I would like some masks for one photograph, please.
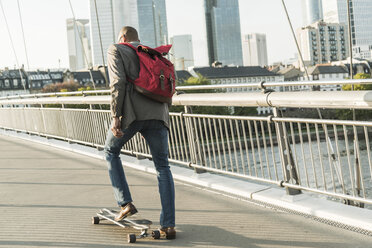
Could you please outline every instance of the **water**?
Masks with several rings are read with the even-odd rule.
[[[309,143],[291,145],[292,153],[300,185],[311,188],[329,192],[354,195],[356,191],[356,177],[355,154],[352,142],[349,145],[349,156],[347,156],[346,141],[338,141],[338,153],[334,143],[332,146],[335,153],[333,159],[328,154],[328,149],[332,155],[332,150],[325,141],[319,143],[314,142],[310,145]],[[204,164],[209,167],[241,174],[278,181],[284,180],[284,175],[280,160],[280,155],[278,146],[268,146],[266,150],[262,147],[256,147],[248,146],[249,150],[241,149],[237,146],[236,152],[230,151],[218,154],[217,149],[214,153],[211,148],[209,152],[206,148],[201,157],[203,158],[205,153]],[[372,172],[367,150],[363,148],[360,151],[359,160],[361,180],[360,181],[360,196],[364,198],[372,199]],[[296,183],[292,179],[291,183]],[[361,147],[364,147],[361,141]]]

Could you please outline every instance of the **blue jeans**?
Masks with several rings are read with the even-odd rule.
[[[108,163],[109,176],[112,184],[116,201],[121,206],[133,201],[132,199],[120,157],[120,151],[123,146],[128,141],[138,132],[140,132],[147,142],[149,146],[155,167],[157,171],[158,187],[160,195],[162,209],[160,217],[160,223],[161,227],[175,227],[175,198],[174,183],[168,162],[168,130],[161,120],[146,120],[144,121],[134,121],[127,129],[123,130],[124,134],[123,137],[119,138],[115,137],[110,129],[108,131],[104,150],[106,159]]]

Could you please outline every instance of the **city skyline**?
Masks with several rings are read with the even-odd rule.
[[[112,44],[117,42],[118,38],[117,36],[123,25],[127,26],[131,26],[137,29],[142,42],[148,46],[155,47],[165,44],[168,37],[165,0],[118,0],[114,1],[110,0],[90,0],[90,13],[92,41],[93,65],[102,65],[104,61],[107,61],[106,49]],[[99,14],[100,30],[98,28],[96,13],[95,2],[97,5],[97,10]],[[104,59],[102,59],[101,38],[102,40],[102,44]]]
[[[54,4],[40,0],[26,1],[20,1],[29,60],[31,69],[38,68],[68,68],[67,35],[65,25],[67,19],[73,17],[67,2],[57,1]],[[271,4],[276,9],[268,9],[264,7],[273,0],[264,0],[259,3],[250,4],[245,1],[240,1],[241,33],[260,32],[267,34],[268,43],[269,63],[285,60],[294,56],[296,50],[281,3],[276,2]],[[195,59],[195,66],[208,66],[208,60],[204,17],[203,0],[191,0],[186,2],[179,0],[167,0],[168,36],[184,34],[191,34],[193,38],[193,43]],[[21,29],[19,22],[18,10],[13,1],[3,0],[3,5],[7,18],[20,65],[24,64],[27,69]],[[0,42],[1,55],[0,62],[0,68],[7,67],[12,68],[16,65],[15,57],[12,51],[5,24],[1,16],[0,32],[7,35]],[[72,0],[76,18],[80,19],[89,18],[89,0],[82,1]],[[294,0],[286,1],[295,28],[302,26],[301,17],[297,10],[301,7],[301,3]]]

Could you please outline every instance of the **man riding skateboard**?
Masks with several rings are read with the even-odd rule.
[[[161,233],[172,239],[176,237],[175,224],[175,198],[174,183],[168,162],[168,139],[169,115],[168,104],[156,101],[147,97],[135,90],[132,81],[139,77],[140,66],[139,59],[135,51],[130,47],[119,43],[130,43],[134,48],[138,47],[140,43],[137,31],[133,27],[125,26],[120,31],[118,39],[118,44],[111,45],[107,55],[111,94],[111,101],[110,105],[112,121],[111,127],[108,131],[105,146],[105,157],[108,165],[109,175],[113,188],[115,198],[121,210],[115,219],[119,221],[138,212],[133,202],[120,157],[120,149],[139,131],[149,145],[155,167],[157,171],[158,186],[162,208],[160,216]]]

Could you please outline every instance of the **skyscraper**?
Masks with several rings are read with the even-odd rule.
[[[267,46],[266,39],[266,35],[264,34],[259,34],[256,33],[252,34],[248,34],[244,36],[243,45],[242,47],[243,51],[243,58],[244,66],[263,66],[261,67],[268,65]]]
[[[371,50],[372,48],[372,30],[371,26],[372,20],[372,0],[350,0],[351,31],[352,39],[353,50],[366,50],[364,49]],[[348,24],[347,13],[347,0],[323,0],[323,5],[324,21],[328,22]]]
[[[165,0],[138,0],[138,9],[139,31],[139,35],[142,43],[151,47],[156,47],[167,43],[168,39],[168,33],[166,11],[166,7]]]
[[[347,27],[345,24],[331,23],[327,23],[320,21],[308,26],[302,28],[297,31],[297,33],[299,44],[304,61],[306,65],[313,65],[331,62],[332,61],[345,60],[349,56],[349,52]]]
[[[209,60],[209,65],[216,61],[220,62],[224,65],[243,65],[242,52],[241,32],[240,25],[239,3],[238,0],[205,0],[204,4],[205,10],[206,25]]]
[[[310,25],[318,21],[323,19],[322,6],[322,0],[302,0],[304,14],[303,12],[304,21],[303,19],[304,25],[305,26]]]
[[[172,37],[171,38],[172,49],[171,51],[172,57],[171,55],[171,60],[174,65],[176,70],[184,70],[191,66],[195,65],[194,64],[193,48],[192,43],[192,36],[190,35],[177,35]]]
[[[69,62],[70,70],[74,71],[79,70],[84,68],[88,68],[92,66],[92,54],[91,50],[90,41],[89,20],[85,19],[78,19],[74,21],[74,19],[66,19],[67,30],[68,48],[69,58]]]
[[[124,26],[131,26],[137,29],[139,33],[139,37],[142,43],[151,47],[155,47],[166,43],[168,36],[165,0],[96,0],[99,20],[102,43],[103,54],[106,62],[106,54],[108,47],[112,44],[117,42],[117,36],[120,30]],[[94,0],[90,0],[91,28],[91,32],[94,64],[96,65],[103,64],[97,18]]]

